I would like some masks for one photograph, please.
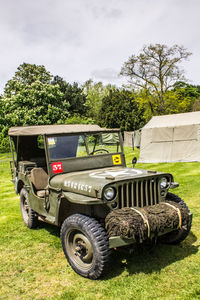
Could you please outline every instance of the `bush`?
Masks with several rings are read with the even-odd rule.
[[[90,118],[88,118],[83,116],[77,115],[75,114],[74,116],[70,117],[67,119],[66,118],[65,124],[94,124],[94,120],[93,120]]]
[[[5,153],[10,151],[9,137],[8,139],[8,137],[2,137],[0,141],[0,153]]]

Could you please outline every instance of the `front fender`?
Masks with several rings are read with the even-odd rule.
[[[105,204],[106,202],[105,200],[97,199],[99,198],[90,197],[83,195],[78,194],[71,192],[64,192],[63,190],[62,195],[70,202],[76,204],[94,205],[97,204]]]
[[[25,184],[23,180],[19,179],[17,179],[15,183],[15,193],[18,194],[19,194],[21,190]]]

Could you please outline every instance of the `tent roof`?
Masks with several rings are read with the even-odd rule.
[[[115,132],[119,131],[119,129],[108,129],[102,128],[97,125],[77,124],[72,124],[68,125],[49,125],[33,126],[13,127],[10,128],[8,134],[11,136],[28,136],[39,135],[48,134],[46,135],[55,134],[63,134],[68,133],[68,134],[72,133],[95,132],[106,132],[104,131],[110,132],[114,131]]]
[[[143,127],[144,129],[149,128],[171,127],[175,127],[187,125],[200,124],[200,111],[198,111],[194,112],[184,113],[167,115],[159,116],[155,116]]]

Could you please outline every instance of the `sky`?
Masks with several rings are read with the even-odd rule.
[[[144,45],[160,43],[170,47],[176,44],[183,46],[193,54],[188,61],[183,62],[181,66],[185,71],[186,78],[193,84],[200,84],[199,72],[200,60],[200,43],[199,39],[200,21],[200,0],[194,0],[67,0],[0,0],[0,93],[2,93],[6,82],[14,76],[18,66],[24,62],[33,64],[42,65],[53,75],[59,75],[69,83],[77,82],[81,84],[90,79],[96,82],[101,81],[105,84],[111,83],[119,86],[127,81],[118,74],[123,64],[133,54],[138,55]]]

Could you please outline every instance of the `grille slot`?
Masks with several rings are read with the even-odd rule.
[[[142,180],[140,180],[123,183],[122,184],[118,186],[118,208],[131,207],[135,207],[133,206],[140,207],[154,205],[159,203],[158,178],[151,178],[149,179],[141,181]]]

